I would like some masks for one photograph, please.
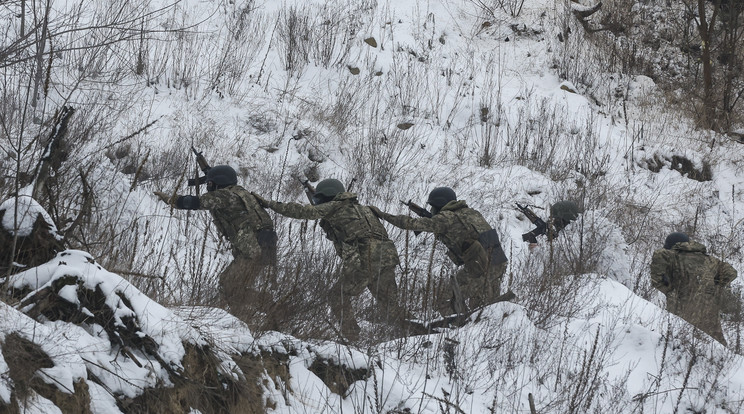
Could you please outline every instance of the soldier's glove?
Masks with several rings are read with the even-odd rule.
[[[521,235],[523,236],[522,237],[523,242],[527,242],[531,244],[535,244],[539,242],[538,241],[533,231]]]
[[[155,195],[162,201],[167,204],[171,206],[175,206],[176,196],[174,195],[170,195],[166,194],[163,192],[159,191],[155,191],[154,194]]]
[[[268,208],[270,206],[270,202],[259,195],[253,192],[250,192],[257,201],[260,206],[264,208]]]

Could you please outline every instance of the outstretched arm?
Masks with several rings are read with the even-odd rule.
[[[155,191],[154,194],[162,201],[166,204],[170,205],[172,208],[181,209],[198,210],[201,206],[200,198],[197,196],[188,195],[184,196],[179,196],[175,194],[170,194],[170,195],[160,191]]]
[[[299,219],[317,220],[326,216],[330,211],[336,207],[338,202],[332,201],[318,205],[307,205],[291,202],[284,203],[272,200],[268,200],[254,193],[251,193],[257,200],[262,207],[271,209],[284,216]]]
[[[716,284],[723,286],[730,284],[738,275],[736,270],[729,264],[725,262],[721,261],[719,264],[719,268],[715,280]]]
[[[446,226],[441,215],[435,215],[431,218],[421,217],[412,217],[405,215],[393,215],[382,211],[378,208],[374,206],[369,206],[375,215],[399,228],[407,230],[420,231],[435,233],[441,233],[445,232]]]

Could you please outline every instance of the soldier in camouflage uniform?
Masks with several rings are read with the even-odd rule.
[[[209,169],[206,176],[207,193],[200,196],[188,195],[171,197],[161,192],[154,192],[160,199],[178,209],[197,210],[209,210],[218,230],[231,243],[233,260],[219,275],[220,295],[233,314],[242,317],[247,304],[246,291],[257,294],[254,284],[258,275],[267,267],[275,265],[277,237],[272,219],[251,193],[237,184],[237,174],[231,166],[219,165]]]
[[[550,208],[550,216],[547,223],[543,222],[543,225],[537,227],[529,232],[522,235],[522,240],[530,243],[530,248],[536,247],[538,242],[537,237],[542,235],[546,235],[549,242],[556,238],[558,233],[572,222],[577,219],[581,211],[579,207],[574,201],[568,200],[565,200],[554,203]]]
[[[349,299],[358,296],[367,288],[386,314],[395,324],[403,323],[407,314],[398,303],[395,276],[395,268],[399,263],[398,253],[385,228],[369,208],[358,203],[356,194],[345,191],[343,184],[335,179],[325,179],[318,184],[311,205],[265,200],[254,194],[259,199],[261,204],[285,216],[297,219],[319,220],[327,238],[333,242],[337,255],[342,259],[342,274],[329,293],[329,303],[332,313],[340,322],[342,335],[351,340],[356,340],[360,331]]]
[[[448,257],[456,264],[462,267],[457,273],[451,284],[451,290],[440,293],[437,302],[437,308],[444,317],[453,313],[463,314],[472,309],[493,303],[500,293],[500,285],[507,266],[507,259],[502,248],[497,234],[479,212],[469,207],[465,201],[456,199],[456,193],[449,187],[438,187],[431,191],[427,203],[431,205],[432,217],[424,217],[416,218],[405,215],[392,215],[373,208],[378,216],[399,228],[416,231],[433,232],[436,239],[442,242],[448,249]]]
[[[654,252],[651,263],[650,272],[652,286],[666,295],[668,310],[679,316],[725,345],[726,343],[721,326],[719,300],[721,293],[737,276],[736,270],[729,264],[707,254],[706,247],[698,242],[690,241],[686,234],[675,232],[667,237],[663,248]]]

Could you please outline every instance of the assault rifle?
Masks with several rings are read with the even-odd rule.
[[[536,228],[529,232],[522,235],[522,239],[524,242],[537,243],[537,236],[539,236],[547,233],[550,239],[554,233],[549,227],[547,223],[533,212],[528,206],[524,206],[518,203],[515,203],[518,210],[522,212],[532,223],[536,225]]]
[[[196,155],[196,161],[198,165],[201,170],[205,175],[197,178],[192,178],[188,180],[188,186],[198,186],[202,184],[206,183],[206,175],[211,167],[202,154],[202,152],[196,150],[192,144],[191,148],[192,152]]]
[[[310,183],[308,179],[303,180],[303,179],[298,176],[295,176],[297,180],[301,183],[304,188],[305,193],[308,199],[311,204],[315,204],[314,199],[315,194],[316,190],[314,186]]]
[[[461,327],[467,324],[468,322],[480,320],[482,313],[486,307],[499,302],[512,301],[516,299],[516,295],[513,291],[509,290],[507,292],[493,299],[489,304],[480,306],[473,309],[467,309],[456,313],[452,315],[442,317],[424,324],[428,332],[442,332],[442,329],[447,329],[457,327]]]
[[[421,217],[430,218],[432,217],[432,213],[415,203],[410,200],[407,202],[400,200],[404,205],[408,206],[409,209],[416,214]],[[422,232],[420,231],[414,231],[414,234],[417,236]]]
[[[400,200],[402,204],[406,205],[410,210],[416,214],[421,217],[430,218],[432,217],[432,213],[428,211],[424,208],[415,203],[410,200],[407,202]]]

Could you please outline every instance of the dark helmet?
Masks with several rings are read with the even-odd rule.
[[[668,235],[665,240],[664,245],[664,249],[670,249],[676,244],[682,242],[689,242],[689,238],[687,234],[680,232],[673,232]]]
[[[573,201],[567,200],[557,202],[551,206],[551,217],[555,218],[560,219],[567,223],[573,221],[579,216],[580,210],[577,204]]]
[[[437,187],[431,191],[428,198],[427,203],[438,210],[445,206],[445,205],[451,201],[457,200],[454,190],[448,187]]]
[[[335,179],[325,179],[320,181],[316,187],[315,195],[313,196],[314,204],[320,204],[332,200],[336,195],[345,191],[344,186],[339,180]]]
[[[206,176],[207,188],[210,191],[237,184],[237,175],[234,169],[227,165],[218,165],[209,169]]]
[[[551,215],[553,226],[556,231],[560,231],[567,226],[578,217],[580,210],[578,206],[574,201],[567,200],[557,202],[550,207]]]

